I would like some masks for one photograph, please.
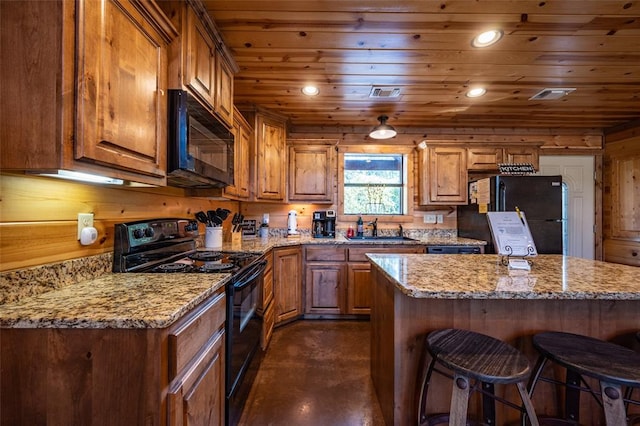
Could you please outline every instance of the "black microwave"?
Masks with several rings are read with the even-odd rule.
[[[209,111],[185,90],[171,89],[168,93],[168,136],[167,177],[168,185],[173,186],[191,188],[220,188],[234,183],[234,135],[213,113]]]

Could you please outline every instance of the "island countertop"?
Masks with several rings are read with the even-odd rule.
[[[15,328],[165,328],[172,324],[223,286],[229,279],[232,274],[168,274],[130,273],[124,274],[112,273],[99,278],[78,283],[61,289],[30,297],[18,302],[6,305],[0,305],[0,326]]]
[[[640,300],[640,268],[636,267],[559,255],[540,255],[532,259],[531,271],[511,270],[502,264],[498,255],[440,255],[418,254],[371,254],[367,256],[373,265],[389,278],[402,293],[413,298],[458,299],[529,299],[606,300]]]

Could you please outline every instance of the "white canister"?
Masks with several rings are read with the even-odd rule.
[[[222,248],[222,227],[206,227],[205,234],[205,248],[219,249]]]

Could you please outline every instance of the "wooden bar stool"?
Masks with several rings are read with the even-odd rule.
[[[544,381],[565,385],[565,403],[564,424],[579,424],[580,392],[589,392],[603,408],[607,426],[627,425],[626,408],[629,403],[640,405],[640,401],[634,401],[629,397],[634,388],[640,388],[640,354],[632,350],[616,344],[585,336],[561,332],[543,332],[533,336],[533,345],[539,351],[540,355],[528,386],[530,396],[532,396],[538,381]],[[548,359],[566,369],[566,378],[564,383],[542,376],[542,371]],[[581,376],[587,376],[599,381],[600,391],[590,388]],[[553,424],[559,424],[556,418]]]
[[[495,338],[467,330],[453,329],[441,329],[429,333],[425,341],[425,351],[421,366],[421,374],[418,384],[418,425],[432,425],[440,423],[447,423],[452,426],[463,426],[467,424],[468,399],[472,390],[482,392],[483,424],[495,425],[495,404],[496,400],[520,411],[524,411],[530,420],[531,424],[537,426],[538,422],[525,385],[530,372],[529,362],[523,354],[513,347]],[[449,414],[427,416],[426,409],[429,385],[433,371],[453,379],[453,387]],[[523,408],[494,394],[494,384],[515,384],[522,400]],[[435,365],[439,364],[453,372],[453,376],[439,369]],[[429,354],[431,358],[428,368],[426,367]]]

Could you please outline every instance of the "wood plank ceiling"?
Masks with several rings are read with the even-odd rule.
[[[254,103],[289,116],[292,126],[360,127],[377,125],[376,117],[381,114],[389,115],[388,123],[398,128],[414,127],[575,128],[608,128],[640,118],[640,1],[590,0],[475,0],[390,0],[202,0],[203,4],[237,63],[239,70],[235,77],[235,103]],[[505,34],[497,44],[484,49],[471,47],[472,37],[489,28],[501,29]],[[574,92],[558,100],[529,100],[544,88],[576,88]],[[397,98],[375,99],[369,97],[372,87],[399,88],[400,94]],[[486,96],[472,99],[465,96],[467,90],[478,86],[486,87]],[[307,84],[316,84],[321,92],[313,98],[301,94],[301,88]]]

